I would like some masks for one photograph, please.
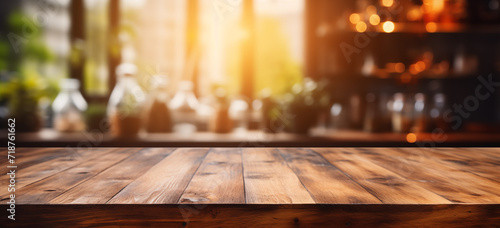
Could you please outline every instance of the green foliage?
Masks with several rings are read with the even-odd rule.
[[[6,81],[0,82],[0,100],[8,100],[12,115],[34,112],[37,106],[38,100],[43,97],[53,98],[57,95],[58,91],[57,81],[53,79],[52,80],[42,76],[40,70],[44,64],[48,63],[54,59],[54,55],[50,49],[45,45],[41,38],[42,28],[39,26],[28,16],[19,11],[15,11],[10,14],[8,18],[9,34],[13,34],[22,38],[21,46],[18,53],[15,53],[12,45],[8,39],[4,39],[0,40],[0,71],[5,72],[16,72]]]
[[[257,22],[257,33],[256,56],[256,82],[255,92],[257,93],[266,88],[270,88],[273,96],[282,95],[288,92],[290,92],[293,85],[302,81],[302,77],[301,68],[298,62],[293,59],[285,32],[284,32],[281,24],[275,19],[271,17],[261,17]]]

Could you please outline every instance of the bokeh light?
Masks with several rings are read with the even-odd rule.
[[[355,13],[354,13],[350,15],[349,19],[352,24],[356,24],[359,23],[361,18],[359,14]]]
[[[425,27],[427,32],[432,33],[436,32],[437,30],[437,24],[434,22],[430,22],[428,23],[427,23]]]
[[[367,26],[365,22],[359,22],[356,26],[356,30],[359,32],[365,32],[367,28]]]
[[[383,23],[383,31],[387,33],[390,33],[394,31],[395,27],[394,23],[391,21],[387,21]]]
[[[378,25],[380,23],[380,19],[379,15],[375,14],[372,14],[369,19],[370,24],[374,25]]]

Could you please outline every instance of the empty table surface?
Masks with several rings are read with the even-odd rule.
[[[192,217],[207,216],[201,211],[218,209],[220,214],[249,213],[254,217],[263,216],[255,211],[268,210],[269,214],[277,218],[284,216],[294,224],[300,224],[302,208],[313,214],[347,212],[352,205],[358,215],[367,218],[378,213],[385,212],[402,220],[422,221],[422,213],[441,218],[448,213],[462,216],[484,216],[480,219],[499,219],[500,189],[500,148],[435,148],[431,149],[415,148],[82,148],[19,148],[16,153],[16,205],[30,215],[40,210],[61,209],[58,219],[73,209],[82,209],[78,212],[85,214],[85,208],[90,207],[94,210],[104,210],[108,213],[126,213],[118,216],[131,219],[135,207],[166,213],[171,210],[181,211],[178,219],[155,221],[160,222],[173,221],[186,226],[186,213],[182,213],[182,207],[194,208],[197,213],[187,213]],[[5,187],[2,192],[1,202],[5,205],[10,194]],[[0,182],[8,184],[9,176],[1,175]],[[291,210],[295,213],[289,218],[281,210]],[[349,224],[361,224],[360,221],[348,220]],[[314,221],[319,222],[327,218],[321,216]],[[0,159],[3,165],[7,162],[5,156]],[[463,225],[474,225],[473,221]],[[75,223],[81,225],[83,220]],[[106,225],[106,221],[99,221]]]

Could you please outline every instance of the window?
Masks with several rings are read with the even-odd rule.
[[[121,61],[137,63],[140,71],[138,80],[141,85],[147,87],[150,74],[163,74],[169,77],[171,93],[175,92],[177,83],[181,80],[193,80],[196,84],[197,94],[201,96],[209,96],[215,86],[224,86],[230,95],[241,95],[243,87],[248,86],[245,64],[250,64],[253,74],[250,82],[253,96],[266,87],[271,89],[274,94],[282,94],[290,90],[293,84],[300,82],[302,77],[303,45],[303,20],[304,0],[276,0],[272,1],[256,0],[207,0],[185,1],[141,0],[121,0],[119,4],[120,19],[118,40],[110,40],[108,36],[109,32],[109,1],[86,0],[87,62],[85,68],[86,87],[91,94],[108,94],[107,87],[109,71],[107,63],[107,53],[120,49]],[[245,11],[252,13],[250,25],[244,23]]]
[[[139,83],[144,86],[147,86],[151,75],[158,74],[168,75],[171,85],[175,85],[183,76],[185,57],[185,33],[186,11],[186,1],[143,0],[142,1],[126,0],[121,2],[121,6],[120,33],[119,37],[122,47],[121,57],[123,62],[135,62],[139,68]]]
[[[278,95],[289,92],[293,85],[301,81],[302,77],[303,47],[304,38],[303,35],[303,21],[304,1],[300,0],[275,0],[271,1],[265,0],[255,0],[256,24],[256,56],[255,75],[256,83],[254,92],[259,92],[265,88],[269,88],[273,94]]]
[[[108,92],[109,72],[108,58],[109,44],[108,40],[109,34],[108,32],[110,27],[109,22],[109,0],[85,0],[85,15],[84,30],[85,36],[84,51],[85,58],[84,69],[84,89],[87,94],[93,96],[105,96]],[[78,43],[74,43],[75,48],[81,48]]]

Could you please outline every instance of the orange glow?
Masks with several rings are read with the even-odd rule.
[[[407,73],[404,73],[402,74],[400,79],[402,83],[407,83],[411,82],[412,77],[411,75]]]
[[[386,66],[386,70],[389,72],[395,72],[395,68],[396,68],[394,63],[387,63]]]
[[[435,14],[439,13],[443,11],[445,6],[445,1],[443,0],[424,0],[423,3],[424,3],[423,5],[426,11],[426,12],[430,13]]]
[[[408,133],[410,134],[407,134],[406,138],[407,142],[411,143],[415,143],[417,141],[417,137],[416,134],[412,133]]]
[[[414,8],[409,10],[407,14],[407,19],[410,21],[416,21],[421,19],[422,17],[422,11],[420,7],[416,8]]]
[[[367,28],[367,26],[365,22],[359,22],[356,26],[356,30],[359,32],[365,32]]]
[[[381,0],[381,4],[386,7],[390,7],[392,6],[394,1],[392,0]]]
[[[394,23],[391,21],[387,21],[383,23],[383,31],[387,33],[390,33],[394,31],[395,27]]]
[[[432,33],[436,32],[437,30],[437,24],[433,22],[430,22],[426,24],[426,31]]]
[[[396,63],[395,66],[395,72],[400,73],[404,72],[405,68],[405,65],[402,63]]]
[[[371,5],[367,7],[366,12],[369,14],[376,14],[377,12],[377,10],[375,6]]]
[[[359,14],[355,13],[354,13],[350,15],[349,19],[352,24],[356,24],[360,22],[361,18]]]
[[[409,72],[410,74],[415,75],[419,73],[419,72],[416,68],[416,64],[411,64],[409,68]]]
[[[380,22],[380,17],[376,14],[372,14],[369,19],[370,24],[374,25],[378,25]]]
[[[418,61],[415,65],[415,69],[417,72],[421,72],[425,70],[426,68],[426,64],[422,61]]]

